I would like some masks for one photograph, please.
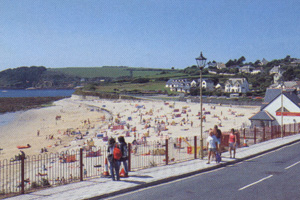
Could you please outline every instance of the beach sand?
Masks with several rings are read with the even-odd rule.
[[[148,136],[146,141],[152,141],[171,137],[173,138],[182,136],[187,137],[189,136],[200,135],[200,119],[198,114],[200,111],[200,105],[196,103],[177,102],[171,101],[167,102],[161,101],[141,101],[123,100],[119,101],[105,100],[80,100],[71,98],[55,101],[54,106],[30,110],[19,113],[14,121],[0,128],[1,137],[0,146],[3,150],[0,153],[0,159],[10,159],[21,152],[16,146],[25,146],[30,143],[31,148],[21,149],[28,155],[35,155],[39,154],[42,148],[46,147],[49,152],[59,152],[72,149],[77,149],[84,146],[89,139],[93,138],[96,146],[101,146],[107,143],[101,139],[96,137],[99,134],[116,137],[120,135],[130,134],[130,137],[126,137],[126,142],[132,142],[136,133],[136,139],[140,139],[144,136]],[[204,137],[206,137],[207,131],[215,125],[219,125],[219,127],[223,132],[227,132],[232,128],[239,128],[249,126],[251,122],[247,119],[260,110],[258,106],[239,106],[204,104],[205,121],[203,123],[203,127]],[[82,133],[84,139],[75,139],[81,137],[81,135],[70,135],[64,134],[67,129]],[[117,120],[126,126],[122,129],[115,128],[123,128],[123,126],[115,127]],[[102,107],[112,113],[101,110]],[[56,120],[56,116],[60,116],[60,119]],[[39,129],[39,136],[36,135]],[[48,138],[53,135],[53,139]],[[136,131],[132,131],[135,127]]]

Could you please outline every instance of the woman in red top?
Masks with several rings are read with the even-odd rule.
[[[232,149],[233,151],[233,158],[235,158],[236,151],[236,147],[237,137],[233,128],[232,127],[231,132],[229,136],[229,148],[230,158],[232,158]]]

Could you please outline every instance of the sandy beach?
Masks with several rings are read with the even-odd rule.
[[[62,100],[56,101],[53,106],[44,108],[34,109],[19,113],[14,121],[6,125],[0,127],[1,138],[0,145],[1,150],[0,155],[0,159],[10,159],[21,152],[16,146],[25,146],[30,143],[30,148],[21,149],[28,155],[36,155],[41,152],[41,148],[45,148],[50,152],[58,152],[83,147],[87,144],[87,140],[93,139],[96,146],[106,145],[106,141],[103,141],[102,136],[112,137],[117,137],[120,135],[127,135],[126,141],[131,142],[135,139],[146,139],[150,141],[174,137],[200,135],[200,105],[196,103],[154,101],[141,101],[123,100],[119,101],[107,100],[81,100],[74,98],[68,98]],[[249,126],[251,122],[247,119],[259,110],[259,107],[247,106],[233,106],[227,105],[203,104],[205,118],[203,125],[204,137],[206,137],[207,131],[215,125],[219,125],[219,127],[223,132],[227,132],[232,128],[239,128]]]

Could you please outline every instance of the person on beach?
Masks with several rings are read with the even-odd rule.
[[[120,181],[119,170],[119,161],[118,161],[114,159],[114,155],[113,154],[116,143],[114,138],[110,138],[108,142],[108,151],[107,149],[108,155],[108,160],[110,164],[110,170],[113,182],[114,181],[116,180],[115,178],[115,174],[116,174],[117,181]]]
[[[208,160],[207,164],[210,164],[210,160],[212,156],[212,158],[215,157],[216,157],[217,145],[217,140],[212,130],[210,130],[209,135],[207,139],[208,156]]]
[[[215,125],[214,128],[214,134],[216,137],[218,145],[217,148],[218,146],[218,152],[221,153],[221,145],[222,133],[220,129],[219,130],[217,125]]]
[[[229,148],[230,158],[232,158],[232,150],[233,152],[233,158],[235,158],[236,151],[236,147],[237,137],[234,129],[232,127],[231,132],[229,136]]]
[[[125,138],[123,136],[119,136],[118,139],[119,144],[120,142],[120,148],[122,152],[122,157],[119,161],[119,170],[122,163],[123,163],[124,168],[125,172],[125,177],[128,177],[128,164],[127,166],[128,152],[127,143],[125,142]]]

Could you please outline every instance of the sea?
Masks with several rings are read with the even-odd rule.
[[[3,97],[46,97],[65,96],[71,96],[74,91],[76,90],[41,90],[35,89],[29,90],[31,89],[25,90],[1,90],[0,88],[0,98]]]
[[[0,98],[5,97],[50,97],[63,96],[70,97],[75,90],[36,90],[38,89],[30,90],[8,90],[0,89]],[[3,126],[13,121],[18,113],[23,111],[17,111],[19,112],[14,112],[10,113],[0,114],[0,126]]]

